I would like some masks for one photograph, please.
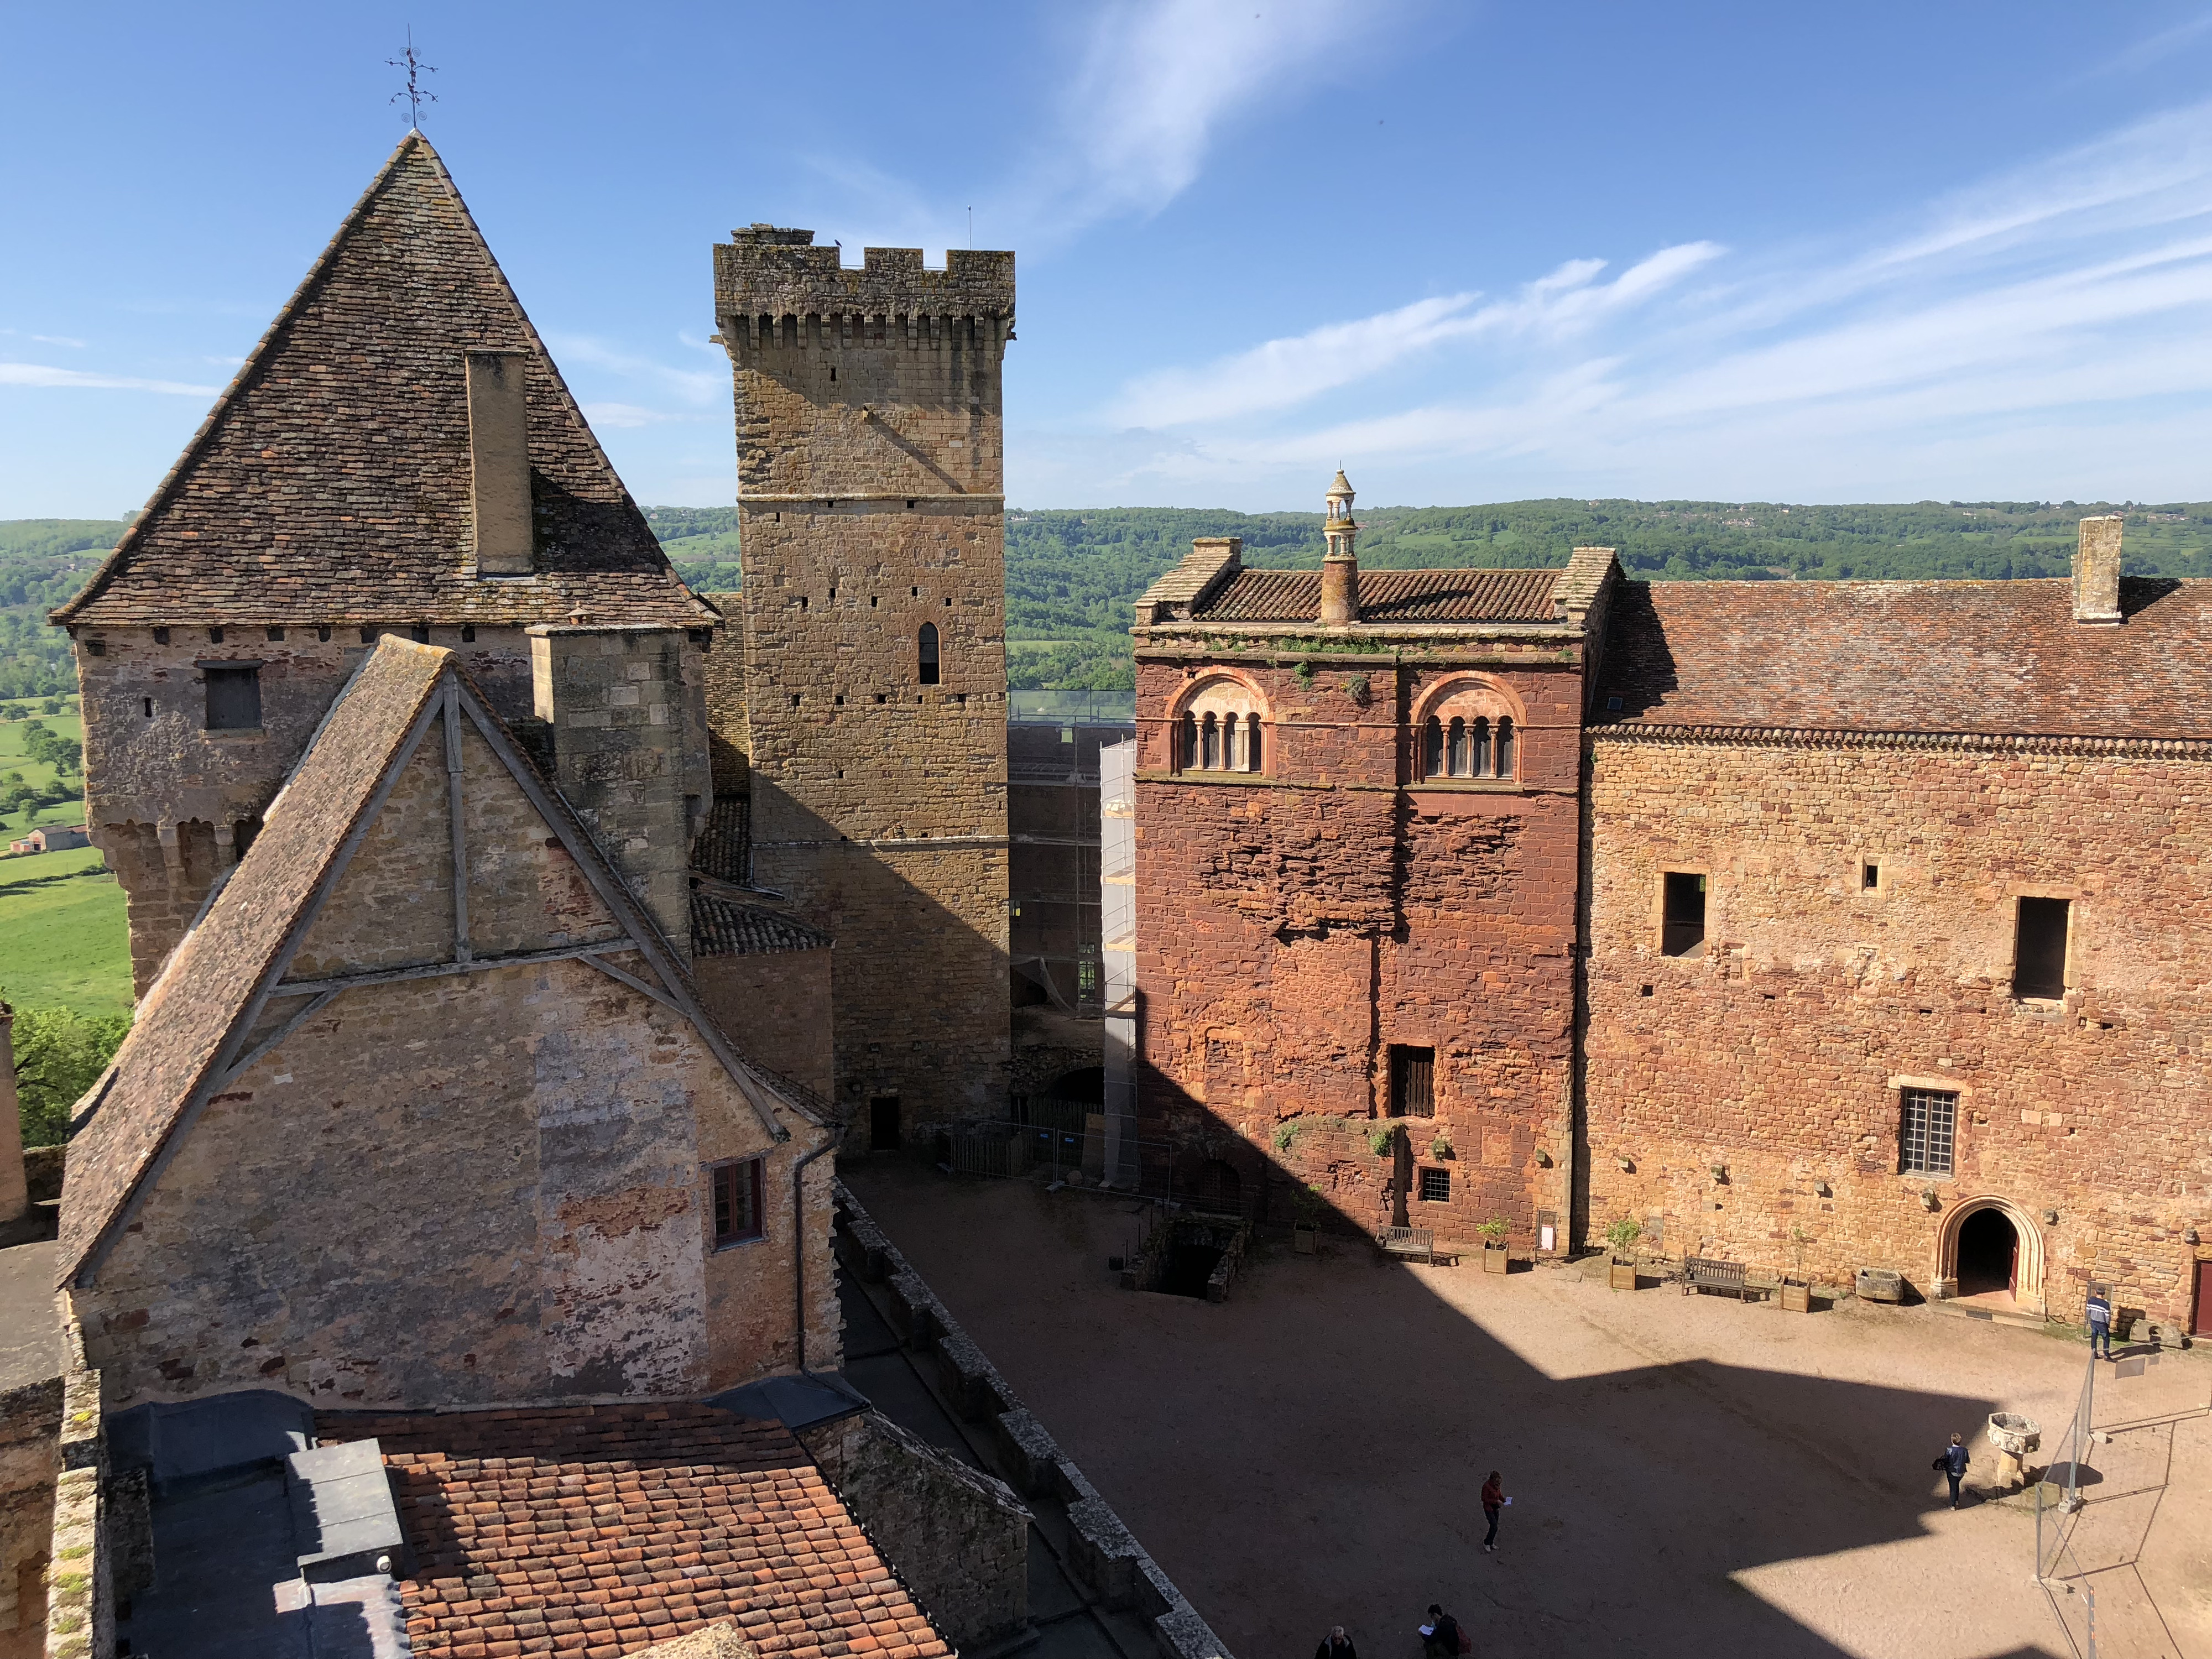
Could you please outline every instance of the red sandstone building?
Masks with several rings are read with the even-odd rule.
[[[1873,1266],[2002,1316],[2075,1318],[2093,1278],[2155,1322],[2203,1330],[2212,1316],[2205,1046],[2212,909],[2198,801],[2208,781],[2212,583],[2119,580],[2119,520],[2088,520],[2073,583],[1628,583],[1607,550],[1578,550],[1564,571],[1358,571],[1343,476],[1329,495],[1329,557],[1321,573],[1244,570],[1235,542],[1205,542],[1144,598],[1138,617],[1138,1096],[1141,1133],[1170,1142],[1192,1195],[1277,1218],[1310,1187],[1348,1224],[1424,1225],[1462,1243],[1495,1218],[1520,1250],[1567,1248],[1628,1217],[1655,1255],[1705,1254],[1832,1282]]]

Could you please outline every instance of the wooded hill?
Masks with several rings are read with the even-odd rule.
[[[1997,501],[1832,506],[1773,503],[1548,500],[1453,508],[1381,507],[1361,513],[1360,560],[1373,568],[1547,568],[1562,565],[1574,545],[1614,545],[1631,576],[1655,580],[2006,579],[2066,574],[2081,516],[2124,510],[2129,572],[2212,578],[2212,501],[2158,505]],[[1245,514],[1220,509],[1011,510],[1006,528],[1010,683],[1019,689],[1115,690],[1133,684],[1127,632],[1134,599],[1200,536],[1241,535],[1249,563],[1280,568],[1316,567],[1323,554],[1320,514]],[[50,695],[75,689],[64,640],[43,624],[44,613],[76,589],[122,529],[120,522],[46,520],[0,522],[0,696]],[[646,516],[685,580],[700,591],[726,591],[739,586],[735,508],[647,507]]]

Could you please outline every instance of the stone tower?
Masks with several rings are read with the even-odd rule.
[[[943,270],[925,268],[920,250],[869,248],[858,269],[802,231],[755,225],[715,248],[716,316],[735,379],[744,670],[743,732],[749,760],[753,884],[785,896],[838,944],[834,1026],[839,1105],[855,1123],[848,1145],[888,1146],[944,1118],[1001,1110],[1009,1054],[1001,362],[1015,320],[1012,253],[951,250]]]

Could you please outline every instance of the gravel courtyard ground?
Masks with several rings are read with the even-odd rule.
[[[1973,1437],[1976,1483],[1993,1467],[1979,1431],[1992,1410],[2026,1412],[2054,1439],[2074,1412],[2084,1351],[2045,1334],[1853,1303],[1807,1316],[1658,1287],[1625,1294],[1565,1267],[1495,1274],[1387,1263],[1348,1240],[1319,1259],[1265,1254],[1222,1305],[1120,1291],[1105,1265],[1135,1227],[1133,1204],[1022,1183],[951,1180],[905,1162],[852,1160],[847,1182],[1240,1659],[1304,1659],[1331,1624],[1346,1624],[1365,1659],[1419,1659],[1418,1614],[1436,1600],[1462,1620],[1480,1659],[1571,1656],[1863,1656],[1864,1659],[2072,1659],[2081,1634],[2081,1600],[2035,1588],[2033,1510],[2021,1498],[1950,1510],[1929,1462],[1953,1429]],[[2202,1413],[2124,1434],[2098,1454],[2075,1545],[2099,1590],[2101,1659],[2212,1659],[2212,1420]],[[2212,1362],[2191,1352],[2124,1382],[2100,1376],[2102,1425],[2165,1416],[2212,1400]],[[1511,1495],[1496,1556],[1484,1555],[1478,1487],[1494,1467]]]

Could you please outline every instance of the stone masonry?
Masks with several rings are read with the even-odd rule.
[[[1013,256],[954,249],[944,270],[926,270],[918,250],[870,249],[858,269],[804,232],[753,226],[716,249],[716,319],[734,372],[743,567],[744,750],[749,760],[752,879],[838,941],[836,1058],[841,1111],[854,1116],[869,1100],[896,1098],[902,1128],[996,1108],[1006,1085],[1008,1027],[1001,364],[1013,322]],[[726,702],[709,716],[717,732],[733,724]]]
[[[1347,1227],[1414,1224],[1464,1242],[1495,1217],[1522,1252],[1537,1245],[1540,1212],[1560,1220],[1569,1206],[1578,778],[1589,614],[1615,569],[1609,550],[1583,550],[1568,573],[1370,573],[1359,617],[1324,629],[1314,573],[1244,572],[1236,543],[1205,544],[1146,597],[1139,617],[1136,805],[1140,1133],[1176,1146],[1179,1185],[1284,1222],[1298,1186],[1313,1186]],[[1426,775],[1421,745],[1427,714],[1465,697],[1514,711],[1519,747],[1504,777]],[[1253,767],[1241,717],[1233,755],[1190,754],[1180,734],[1217,706],[1256,717],[1262,755]],[[1425,1098],[1406,1099],[1392,1078],[1425,1063]]]

